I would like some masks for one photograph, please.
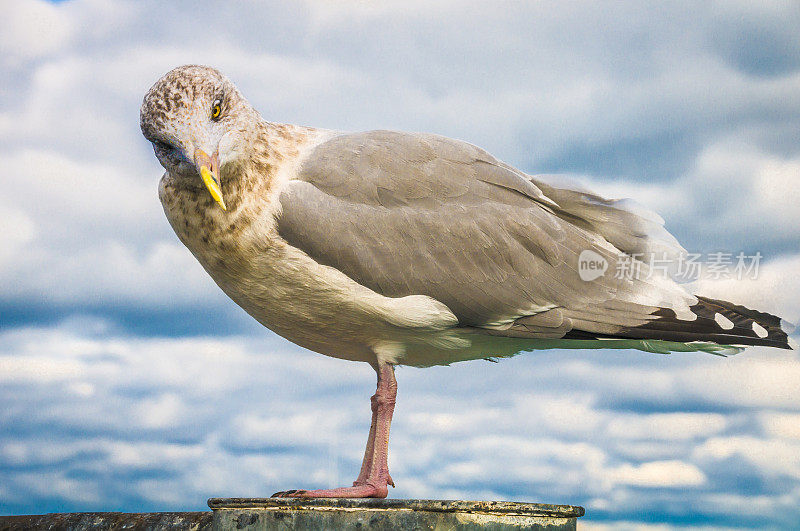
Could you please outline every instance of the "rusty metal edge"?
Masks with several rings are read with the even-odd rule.
[[[401,510],[436,512],[456,512],[568,518],[584,517],[585,509],[579,506],[497,501],[431,500],[379,499],[364,499],[346,498],[342,499],[312,498],[210,498],[207,503],[212,510],[231,509],[258,509],[275,510],[279,509],[310,510]]]

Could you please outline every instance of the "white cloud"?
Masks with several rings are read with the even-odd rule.
[[[155,231],[150,227],[162,221],[154,215],[159,213],[160,207],[154,199],[157,195],[157,184],[155,179],[149,185],[136,178],[136,170],[106,163],[79,160],[46,150],[26,150],[3,154],[5,170],[12,178],[7,182],[4,192],[14,199],[15,204],[24,208],[38,219],[48,230],[49,244],[54,245],[56,240],[63,239],[73,242],[79,239],[73,232],[80,231],[85,235],[94,237],[124,228],[132,229],[136,226],[151,234]],[[106,226],[97,222],[104,219],[110,221]],[[113,232],[117,237],[120,232]]]
[[[776,437],[791,439],[800,440],[800,414],[778,413],[766,413],[761,419],[763,427],[767,434]]]
[[[263,496],[282,488],[347,484],[357,472],[369,424],[369,398],[375,382],[371,368],[307,353],[284,342],[247,339],[147,339],[79,333],[64,327],[0,332],[0,394],[7,405],[2,422],[15,428],[0,436],[0,464],[7,463],[2,480],[22,496],[41,496],[45,485],[32,479],[31,466],[63,485],[57,496],[77,507],[112,509],[132,498],[163,508],[192,507],[196,500],[215,495]],[[793,413],[775,413],[778,399],[742,391],[742,381],[759,382],[757,365],[770,362],[762,356],[741,365],[747,354],[726,360],[694,355],[681,359],[621,352],[595,353],[554,352],[524,355],[476,370],[475,363],[428,369],[398,369],[399,397],[391,444],[391,467],[398,497],[516,498],[555,501],[586,500],[592,509],[609,512],[631,510],[633,500],[652,511],[676,488],[695,491],[695,506],[705,511],[715,496],[738,494],[736,488],[719,481],[713,466],[723,460],[727,469],[754,470],[767,485],[798,473],[792,455],[800,455],[790,427]],[[621,395],[635,405],[655,400],[676,412],[628,411],[604,402]],[[109,477],[116,486],[101,497],[94,496]],[[680,411],[687,396],[703,412]],[[765,385],[788,367],[783,365],[763,377]],[[796,391],[791,391],[784,406],[797,408]],[[763,494],[774,507],[783,503],[778,496]],[[80,470],[81,485],[65,479]],[[647,375],[657,376],[661,383],[654,386]],[[646,497],[634,490],[648,488]],[[170,472],[152,477],[154,470]]]
[[[230,443],[236,446],[258,448],[272,445],[301,447],[305,445],[312,445],[321,441],[325,443],[331,434],[345,430],[348,418],[340,412],[332,411],[323,417],[315,410],[302,407],[305,412],[281,415],[273,413],[266,417],[247,413],[236,415],[230,422]]]
[[[763,439],[750,436],[735,436],[733,437],[719,437],[711,438],[706,441],[695,450],[696,457],[700,459],[725,460],[733,457],[742,458],[756,465],[763,473],[777,476],[786,475],[796,479],[800,479],[800,443],[793,441],[769,439]]]
[[[610,524],[598,523],[584,519],[579,521],[582,530],[591,531],[739,531],[742,527],[723,527],[715,525],[711,526],[697,525],[677,525],[673,523],[667,524],[648,524],[640,522],[630,521],[616,521]]]
[[[174,393],[165,393],[161,395],[141,401],[135,408],[132,416],[131,421],[140,425],[145,428],[166,428],[174,425],[179,422],[181,418],[186,416],[188,412],[180,396]]]
[[[6,68],[18,66],[22,62],[55,52],[68,45],[73,29],[70,22],[56,6],[46,2],[31,2],[23,0],[7,0],[3,6],[4,15],[0,37],[0,55]]]
[[[690,487],[702,485],[707,480],[704,474],[696,466],[680,461],[654,461],[635,466],[626,464],[610,472],[611,480],[621,484],[648,487]]]
[[[715,221],[718,227],[709,227],[712,233],[720,233],[726,230],[739,233],[743,224],[758,228],[760,233],[779,231],[789,232],[796,223],[800,197],[797,184],[800,179],[800,166],[796,157],[783,157],[767,152],[752,145],[741,137],[734,139],[724,139],[705,148],[698,158],[693,173],[682,180],[681,186],[698,185],[701,190],[723,201],[711,208],[722,212]],[[701,197],[691,194],[700,207],[703,203]]]
[[[698,155],[692,167],[686,174],[668,182],[631,182],[623,180],[605,181],[584,178],[590,188],[610,198],[630,197],[665,217],[667,229],[691,234],[692,240],[682,242],[689,252],[705,253],[723,251],[735,254],[744,250],[748,256],[760,250],[767,258],[774,259],[776,242],[793,241],[796,237],[797,216],[800,211],[800,165],[796,156],[783,156],[768,152],[750,143],[741,137],[725,138],[706,146]],[[794,253],[798,246],[786,245],[784,252]]]
[[[663,413],[661,414],[619,416],[607,424],[606,429],[609,435],[616,438],[682,440],[709,436],[724,430],[727,424],[725,416],[719,414],[699,413]]]
[[[800,225],[800,181],[800,159],[792,159],[787,161],[775,160],[765,163],[757,175],[755,188],[759,194],[760,201],[765,205],[769,205],[771,212],[780,217],[780,226],[792,225],[796,227]]]
[[[0,358],[0,380],[7,382],[24,382],[29,381],[49,382],[55,380],[65,380],[81,376],[85,369],[81,363],[70,360],[63,361],[30,357],[23,358],[7,356]]]
[[[24,246],[32,241],[37,236],[37,228],[35,223],[31,217],[18,209],[10,208],[5,208],[0,211],[0,219],[2,219],[2,224],[0,227],[4,235],[2,248],[0,246],[0,271],[4,264],[13,261],[24,250]]]
[[[180,62],[214,63],[232,76],[267,117],[339,128],[395,127],[443,132],[487,146],[499,156],[530,169],[577,144],[593,149],[686,128],[707,129],[733,119],[742,122],[732,145],[725,128],[705,142],[690,173],[672,183],[619,182],[600,187],[616,196],[633,195],[661,212],[672,223],[697,224],[693,230],[725,235],[731,225],[752,232],[767,219],[777,241],[794,238],[792,182],[797,156],[783,156],[754,145],[745,119],[757,109],[782,109],[788,117],[797,108],[798,76],[754,77],[743,74],[723,57],[703,50],[704,28],[716,16],[699,9],[691,16],[698,21],[678,32],[649,23],[649,14],[630,4],[606,11],[588,5],[552,10],[508,5],[505,10],[476,5],[465,11],[452,4],[425,6],[429,19],[399,3],[369,10],[357,3],[332,10],[315,3],[286,11],[256,5],[245,19],[232,12],[221,13],[214,40],[192,38],[206,22],[204,6],[188,12],[169,5],[74,1],[57,6],[30,1],[14,13],[39,21],[30,34],[3,33],[21,73],[8,88],[10,105],[0,110],[0,135],[8,152],[2,154],[11,179],[6,191],[15,198],[15,216],[4,223],[36,227],[40,242],[12,252],[18,267],[11,295],[17,299],[45,291],[51,300],[73,300],[81,290],[126,306],[151,304],[165,287],[139,278],[134,295],[118,271],[146,274],[139,257],[174,241],[160,211],[154,191],[160,170],[137,131],[138,106],[143,92],[162,73]],[[721,215],[706,211],[694,199],[697,185],[717,191],[731,197],[731,180],[713,180],[729,170],[741,189]],[[624,33],[611,40],[597,20],[620,20],[644,27],[652,38],[631,49]],[[434,23],[439,16],[465,23],[479,16],[486,24],[469,38]],[[189,266],[182,260],[167,260],[158,269],[177,278]],[[74,277],[92,263],[104,282],[82,281]],[[38,51],[26,44],[39,30],[48,34]],[[216,305],[223,300],[208,281],[197,280],[198,291],[217,293]],[[673,21],[688,20],[682,10],[665,8]],[[49,266],[66,258],[68,271],[52,271]],[[169,291],[176,299],[187,286],[180,285]],[[380,43],[380,51],[361,45],[365,41]],[[753,175],[762,184],[753,191]],[[17,53],[24,48],[39,57]],[[98,241],[114,237],[114,245]],[[191,275],[204,276],[196,266]]]

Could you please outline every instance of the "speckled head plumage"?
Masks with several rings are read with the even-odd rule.
[[[220,184],[224,166],[240,159],[245,153],[249,140],[261,120],[258,114],[243,97],[234,84],[216,69],[198,65],[187,65],[173,69],[156,82],[145,95],[140,112],[140,126],[144,137],[153,144],[155,155],[166,170],[173,175],[194,179],[193,183],[203,183],[220,206],[225,207]]]

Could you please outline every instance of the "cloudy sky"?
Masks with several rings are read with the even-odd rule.
[[[345,130],[384,128],[434,132],[470,141],[530,173],[567,173],[611,197],[633,197],[659,212],[689,252],[762,253],[761,268],[753,281],[702,279],[696,289],[800,321],[800,8],[796,2],[613,3],[383,2],[224,3],[0,0],[0,156],[3,162],[0,234],[0,513],[94,510],[202,510],[209,496],[265,496],[281,489],[346,485],[356,476],[367,432],[374,373],[368,366],[330,359],[300,349],[262,328],[223,295],[170,231],[155,193],[162,171],[137,127],[142,95],[161,74],[184,62],[214,65],[230,76],[267,119]],[[797,352],[751,349],[731,359],[697,354],[654,355],[631,351],[538,352],[491,364],[478,362],[428,369],[399,368],[399,394],[391,445],[392,497],[492,499],[585,505],[584,529],[787,528],[800,520],[800,357]]]

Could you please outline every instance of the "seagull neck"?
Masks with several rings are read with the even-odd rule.
[[[295,158],[299,153],[301,148],[312,138],[316,136],[318,130],[310,127],[264,121],[262,120],[257,128],[253,146],[255,150],[260,151],[260,155],[269,159],[276,165]]]
[[[305,145],[315,136],[314,129],[293,125],[274,123],[261,120],[251,131],[247,138],[248,153],[243,163],[222,178],[222,191],[227,203],[230,197],[229,210],[235,211],[244,203],[248,203],[247,198],[257,197],[268,200],[262,204],[271,204],[271,197],[286,170],[294,164]]]

